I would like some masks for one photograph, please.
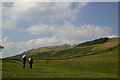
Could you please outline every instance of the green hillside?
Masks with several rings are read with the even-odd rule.
[[[78,44],[76,47],[89,46],[90,45],[101,44],[107,41],[108,41],[109,38],[105,37],[106,38],[100,38],[92,41],[88,41],[83,43]]]
[[[105,52],[110,51],[110,50],[115,48],[118,47],[118,38],[108,38],[104,37],[106,38],[102,38],[91,41],[86,41],[88,42],[81,43],[73,47],[69,45],[65,44],[60,46],[49,46],[40,48],[34,49],[29,50],[23,53],[22,54],[7,58],[8,59],[20,59],[24,53],[27,57],[33,57],[35,59],[66,59],[79,57],[84,56],[97,54]]]

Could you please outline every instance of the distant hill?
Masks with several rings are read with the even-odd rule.
[[[53,60],[57,59],[55,60],[60,59],[66,59],[75,58],[83,56],[86,56],[98,54],[110,51],[114,49],[118,48],[120,43],[118,39],[120,38],[110,38],[104,37],[106,38],[101,38],[91,41],[83,42],[85,43],[76,44],[73,46],[66,44],[58,46],[50,46],[34,49],[32,49],[22,53],[22,54],[11,57],[5,58],[8,59],[16,59],[20,60],[20,59],[24,53],[27,57],[33,57],[35,59],[55,59]]]
[[[105,37],[106,38],[102,38],[91,41],[88,41],[77,45],[76,47],[89,46],[90,45],[101,44],[107,41],[108,41],[109,38]]]

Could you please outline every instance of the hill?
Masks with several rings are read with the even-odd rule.
[[[109,38],[105,37],[106,38],[102,38],[91,41],[88,41],[77,45],[76,47],[89,46],[90,45],[101,44],[107,41],[108,41]]]
[[[71,46],[67,44],[62,45],[58,46],[50,46],[34,49],[32,49],[22,53],[22,54],[7,58],[5,59],[20,59],[23,54],[24,54],[28,57],[33,57],[35,59],[48,59],[52,60],[67,59],[74,58],[84,56],[97,54],[109,51],[117,47],[118,47],[119,44],[118,39],[119,38],[110,38],[104,37],[106,38],[100,38],[92,41],[88,41],[83,43],[78,44],[75,46]]]

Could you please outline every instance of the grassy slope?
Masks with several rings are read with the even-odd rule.
[[[55,52],[67,49],[71,46],[70,45],[64,44],[65,45],[55,46],[51,46],[45,47],[34,49],[29,50],[24,52],[21,54],[14,56],[6,58],[7,59],[20,59],[23,55],[24,54],[28,57],[34,57],[34,60],[36,58],[37,60],[39,56],[39,59],[44,56],[46,56],[46,55],[50,57],[49,54],[49,53],[54,52]],[[40,53],[40,54],[39,55],[39,53]],[[45,53],[47,54],[44,54]]]
[[[65,49],[61,50],[54,50],[43,52],[41,52],[37,54],[31,56],[31,57],[39,59],[44,58],[42,59],[47,58],[64,58],[77,56],[90,54],[95,53],[100,53],[104,51],[108,51],[117,46],[118,45],[118,41],[115,41],[118,39],[109,39],[106,43],[93,45],[80,47],[70,48]]]
[[[119,39],[115,38],[114,39],[110,39],[106,42],[102,44],[97,44],[88,46],[76,47],[70,48],[72,47],[66,46],[57,46],[49,47],[34,49],[24,52],[24,55],[25,53],[27,57],[33,57],[34,59],[38,59],[51,58],[55,59],[56,58],[65,58],[77,56],[89,54],[96,53],[101,53],[101,51],[109,50],[110,49],[115,47],[116,45],[117,47],[118,42],[117,40]],[[9,57],[15,59],[20,59],[23,54],[19,55],[18,55],[14,57]]]
[[[77,55],[84,54],[92,51],[90,50],[91,48],[91,47],[82,47],[78,48],[74,48],[68,49],[57,51],[50,51],[36,54],[31,57],[35,57],[36,59],[36,57],[43,58],[63,58],[72,56]]]
[[[42,60],[34,60],[33,69],[29,69],[29,65],[27,62],[27,66],[26,69],[22,69],[21,63],[20,61],[10,60],[3,60],[3,78],[114,78],[118,77],[118,59],[117,61],[118,53],[118,47],[114,48],[117,44],[117,43],[116,39],[112,39],[108,41],[108,43],[94,45],[90,46],[82,47],[75,48],[74,50],[70,49],[63,50],[56,52],[58,53],[60,57],[61,56],[60,54],[64,53],[68,53],[68,52],[72,54],[73,55],[72,53],[74,53],[78,50],[75,49],[81,50],[79,51],[84,50],[81,52],[88,51],[89,53],[90,49],[92,51],[100,52],[99,54],[86,56],[82,57],[75,58],[67,60],[54,60],[50,61]],[[86,50],[83,49],[86,48]],[[79,54],[78,52],[77,56]],[[68,56],[68,54],[65,55]]]

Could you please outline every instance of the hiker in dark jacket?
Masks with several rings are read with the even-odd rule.
[[[22,59],[22,65],[24,69],[26,65],[26,57],[27,56],[23,55],[21,61]]]
[[[30,67],[32,70],[33,59],[31,56],[29,59],[28,57],[29,65],[30,63]]]

